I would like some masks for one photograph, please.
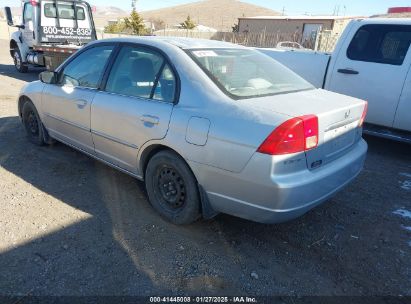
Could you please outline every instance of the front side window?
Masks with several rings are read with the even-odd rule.
[[[106,87],[107,92],[149,99],[149,98],[164,101],[171,102],[174,100],[175,88],[175,79],[174,74],[162,55],[154,51],[148,49],[137,47],[126,46],[121,49],[110,73]]]
[[[194,49],[188,51],[192,58],[221,89],[232,98],[237,99],[257,97],[300,91],[314,88],[312,85],[296,74],[273,59],[257,51],[248,49]]]
[[[23,18],[25,23],[33,20],[33,7],[30,3],[26,3],[24,9]]]
[[[66,66],[60,76],[60,83],[63,85],[77,87],[77,86],[91,88],[97,88],[104,71],[104,68],[114,47],[115,46],[100,46],[94,47],[81,53]]]
[[[357,32],[351,42],[347,51],[347,57],[352,60],[397,65],[402,65],[408,51],[411,40],[411,27],[404,25],[382,25],[372,24],[362,26]]]
[[[58,7],[58,12],[60,20],[61,19],[68,19],[75,20],[73,19],[81,20],[85,20],[85,13],[84,8],[80,6],[76,6],[77,14],[77,18],[75,18],[75,15],[74,6],[69,4],[61,4],[59,3],[57,7]],[[57,18],[57,12],[56,7],[54,3],[46,3],[44,6],[44,13],[45,17],[50,18]]]

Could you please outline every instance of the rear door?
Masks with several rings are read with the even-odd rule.
[[[40,37],[42,42],[63,43],[67,42],[74,43],[86,43],[95,39],[96,35],[93,22],[91,10],[88,4],[84,2],[74,1],[50,1],[41,1],[41,18]]]
[[[368,115],[366,121],[373,124],[389,127],[393,127],[394,119],[407,72],[410,65],[411,55],[407,53],[411,40],[411,26],[407,25],[383,24],[367,24],[359,27],[352,40],[342,45],[341,51],[337,56],[330,79],[327,83],[326,89],[369,101]]]
[[[163,56],[155,50],[143,47],[125,44],[119,52],[111,70],[108,75],[104,91],[99,91],[94,98],[91,111],[91,130],[96,154],[101,158],[125,170],[138,174],[137,154],[140,147],[148,141],[165,137],[167,132],[175,98],[176,86],[176,77],[174,72]]]

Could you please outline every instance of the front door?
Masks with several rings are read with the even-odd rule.
[[[45,86],[42,103],[44,118],[44,124],[49,131],[50,135],[90,153],[94,153],[94,147],[90,131],[90,114],[91,104],[95,95],[109,58],[114,46],[112,45],[104,45],[91,48],[81,53],[66,65],[63,70],[59,73],[59,84],[50,84]]]
[[[331,77],[326,89],[359,98],[368,101],[369,104],[366,122],[387,127],[393,127],[394,119],[407,72],[410,65],[411,56],[408,51],[411,40],[411,26],[401,25],[369,24],[359,28],[352,41],[348,41],[342,46],[342,50],[346,49],[346,52],[341,51],[333,68]]]
[[[173,71],[163,56],[154,50],[130,45],[122,47],[109,74],[105,90],[98,92],[94,98],[91,110],[91,130],[97,156],[121,168],[139,175],[137,160],[138,151],[142,145],[151,140],[165,138],[167,131],[175,97],[176,78]]]

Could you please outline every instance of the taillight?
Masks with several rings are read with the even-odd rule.
[[[368,109],[368,102],[365,102],[365,104],[363,112],[361,118],[359,122],[359,127],[362,127],[366,117]]]
[[[309,150],[317,147],[319,131],[318,126],[318,117],[314,115],[306,115],[304,116],[296,117],[286,121],[276,128],[265,140],[256,151],[261,153],[273,155],[278,155],[301,152]]]

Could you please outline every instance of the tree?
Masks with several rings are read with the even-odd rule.
[[[131,11],[130,17],[126,17],[124,20],[125,26],[126,29],[130,30],[132,34],[139,35],[143,35],[147,33],[147,31],[145,27],[143,18],[139,15],[135,8],[133,8],[132,13]]]
[[[192,30],[193,29],[197,26],[196,25],[192,20],[190,16],[188,15],[186,20],[184,22],[180,23],[181,27],[184,29]]]
[[[165,24],[164,20],[163,20],[159,18],[149,18],[148,21],[150,21],[154,26],[155,30],[161,30],[165,28]]]
[[[116,23],[112,23],[108,25],[104,28],[104,32],[109,33],[122,33],[126,32],[126,26],[124,21],[117,21]]]

